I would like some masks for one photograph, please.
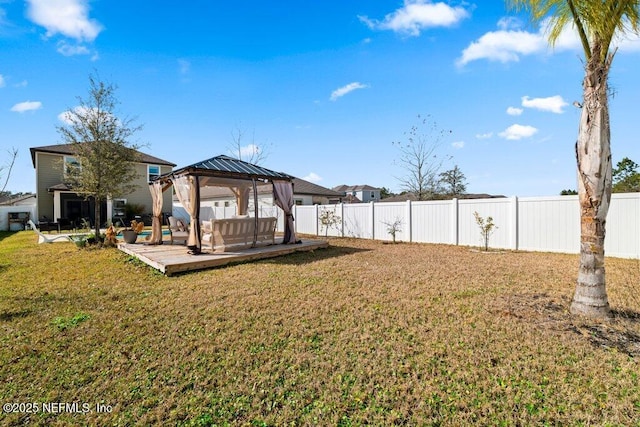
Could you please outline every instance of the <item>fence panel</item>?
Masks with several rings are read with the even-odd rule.
[[[624,194],[613,194],[606,224],[605,255],[627,258],[640,258],[640,193],[628,193]]]
[[[411,205],[411,219],[412,241],[426,243],[436,243],[455,244],[454,229],[455,225],[454,221],[455,201],[450,200],[442,201],[414,202]]]
[[[367,203],[360,204],[344,204],[343,221],[344,236],[351,237],[371,239],[373,236],[373,224],[371,218],[371,204]]]
[[[558,196],[556,197],[545,197],[523,198],[519,199],[518,212],[518,248],[524,250],[543,251],[567,253],[579,253],[580,220],[579,215],[579,206],[577,196]]]
[[[15,231],[22,230],[22,225],[17,223],[9,224],[9,213],[28,212],[30,216],[30,218],[34,223],[38,223],[38,218],[36,218],[36,205],[17,205],[13,206],[0,206],[0,230],[5,231]]]
[[[489,247],[494,248],[515,248],[512,242],[512,238],[515,232],[512,228],[513,224],[512,215],[512,211],[514,208],[514,199],[504,198],[499,199],[458,200],[458,216],[459,244],[469,246],[484,246],[480,230],[473,213],[477,211],[479,215],[484,218],[491,216],[496,227],[491,235],[489,239]]]
[[[374,235],[376,240],[392,241],[393,237],[390,233],[390,229],[397,220],[399,223],[396,227],[396,241],[410,241],[409,230],[409,226],[407,218],[407,204],[403,202],[399,203],[378,203],[374,204]]]
[[[311,234],[315,235],[317,233],[316,220],[316,205],[310,206],[294,206],[294,219],[295,229],[296,233],[307,234]]]

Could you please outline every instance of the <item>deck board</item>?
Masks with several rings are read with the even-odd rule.
[[[223,266],[228,264],[281,256],[297,252],[311,251],[317,249],[328,247],[328,241],[304,239],[300,244],[286,245],[278,244],[222,253],[213,253],[205,251],[199,255],[191,255],[187,253],[187,248],[183,245],[172,245],[168,244],[158,245],[146,245],[142,243],[129,244],[122,242],[118,244],[118,249],[134,257],[169,276],[176,273],[191,271]]]

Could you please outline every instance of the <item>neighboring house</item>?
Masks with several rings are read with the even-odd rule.
[[[45,217],[55,221],[59,218],[64,218],[76,222],[83,218],[87,218],[94,224],[95,208],[94,201],[77,194],[65,182],[63,165],[71,163],[77,163],[72,144],[60,144],[30,148],[33,165],[36,171],[36,183],[37,215],[39,219]],[[144,213],[152,213],[152,200],[147,181],[157,176],[171,172],[176,165],[172,163],[144,153],[140,153],[140,161],[135,163],[139,177],[136,181],[137,189],[132,193],[117,199],[107,201],[101,208],[101,224],[105,223],[123,210],[125,204],[135,204],[144,206]],[[164,206],[171,206],[171,192],[165,192]]]
[[[462,194],[454,196],[450,195],[435,194],[432,199],[427,200],[429,201],[442,200],[450,200],[454,198],[461,199],[480,199],[501,198],[506,197],[502,195],[476,194]],[[417,196],[412,193],[405,193],[393,196],[382,199],[381,202],[404,202],[409,200],[413,202],[418,200]]]
[[[354,186],[340,185],[341,186],[334,187],[333,190],[342,194],[345,196],[351,196],[349,198],[351,203],[365,202],[376,202],[381,200],[380,193],[381,193],[381,189],[367,185],[358,185]],[[345,202],[349,202],[349,200],[345,200]]]
[[[32,193],[25,193],[27,194],[22,194],[18,196],[8,198],[0,201],[0,206],[32,206],[36,205],[36,195]]]
[[[297,178],[293,178],[292,182],[294,191],[293,197],[295,205],[307,205],[340,203],[343,194],[310,182]],[[200,188],[201,219],[208,219],[215,216],[214,212],[219,211],[214,208],[230,208],[229,216],[235,214],[236,197],[231,190],[224,187],[205,186]],[[257,189],[258,197],[258,205],[259,209],[265,209],[270,211],[274,207],[273,198],[273,190],[271,185],[259,185]],[[249,200],[249,212],[253,212],[254,206],[254,202],[251,196]],[[174,207],[182,208],[176,196],[174,196],[173,201]]]

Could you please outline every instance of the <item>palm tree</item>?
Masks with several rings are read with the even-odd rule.
[[[615,36],[629,31],[637,34],[639,30],[640,0],[506,0],[513,9],[528,11],[535,22],[541,22],[549,18],[549,41],[552,46],[565,27],[571,25],[578,33],[585,54],[585,76],[583,80],[583,100],[576,147],[578,187],[581,221],[580,258],[577,283],[570,312],[594,317],[609,317],[610,312],[605,283],[604,249],[606,220],[612,191],[612,170],[610,144],[610,127],[608,101],[608,76],[616,50],[611,46]]]

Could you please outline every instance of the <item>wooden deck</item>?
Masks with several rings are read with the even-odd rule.
[[[187,248],[183,245],[171,245],[166,242],[162,245],[146,245],[142,243],[129,244],[123,243],[118,243],[118,249],[137,258],[141,261],[169,276],[176,273],[191,271],[223,266],[228,264],[281,256],[297,252],[309,251],[328,247],[328,241],[304,239],[301,244],[282,245],[278,244],[216,254],[204,251],[198,255],[191,255],[187,253]]]

